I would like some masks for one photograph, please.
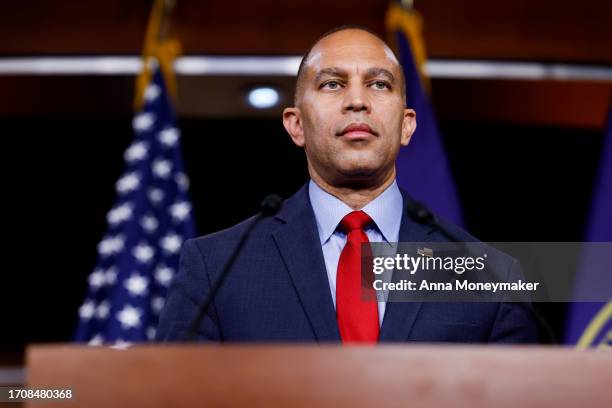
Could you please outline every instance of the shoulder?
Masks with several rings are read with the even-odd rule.
[[[420,231],[420,234],[406,233],[403,237],[420,237],[423,241],[436,242],[463,242],[468,251],[475,250],[479,252],[486,252],[490,258],[490,262],[495,265],[497,270],[501,270],[508,271],[517,267],[518,261],[513,257],[489,244],[484,242],[461,227],[435,214],[431,214],[435,219],[437,225],[421,221],[407,209],[417,203],[406,191],[401,190],[404,202],[404,209],[403,222],[405,230],[416,229]],[[414,241],[421,241],[421,239],[414,239]]]
[[[189,240],[185,242],[185,248],[193,247],[198,249],[203,256],[222,256],[223,254],[230,253],[236,248],[242,238],[245,234],[249,235],[248,243],[247,247],[256,250],[259,246],[264,245],[276,230],[284,225],[293,218],[301,216],[308,212],[308,208],[312,212],[308,197],[307,184],[297,191],[294,195],[284,201],[280,210],[276,215],[270,216],[261,216],[257,214],[250,217],[236,224],[225,229],[195,238]]]
[[[275,227],[280,223],[272,217],[264,217],[258,220],[259,215],[254,215],[237,224],[225,229],[201,236],[187,240],[184,245],[184,250],[196,249],[202,255],[207,255],[222,254],[226,252],[231,252],[239,243],[243,236],[248,233],[250,238],[249,241],[259,241],[264,237],[271,235]]]
[[[438,218],[438,225],[450,233],[459,242],[463,242],[466,254],[474,253],[481,254],[486,254],[489,266],[495,270],[501,279],[505,280],[517,278],[520,273],[520,265],[517,259],[497,248],[492,244],[484,242],[457,225],[447,220]],[[449,242],[452,241],[439,230],[435,230],[432,234],[441,242]]]

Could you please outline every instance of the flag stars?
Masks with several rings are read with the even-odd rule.
[[[80,318],[84,320],[88,320],[93,317],[94,314],[96,309],[93,301],[86,301],[79,309],[79,314]]]
[[[89,346],[99,346],[103,344],[104,339],[102,335],[100,334],[95,334],[88,343]]]
[[[170,233],[163,237],[160,241],[160,245],[165,252],[172,254],[174,254],[178,252],[182,244],[182,239],[178,234]]]
[[[144,93],[144,100],[147,102],[152,102],[158,98],[161,92],[161,91],[160,87],[152,83],[152,84],[148,85],[145,90]]]
[[[132,253],[135,258],[141,263],[145,264],[150,262],[155,255],[155,251],[153,247],[143,242],[134,247]]]
[[[174,276],[174,270],[171,268],[164,265],[161,265],[156,268],[155,273],[155,278],[158,283],[164,286],[168,286]]]
[[[111,348],[120,350],[124,350],[130,347],[133,344],[130,342],[124,341],[124,340],[120,338],[115,341],[113,345],[110,346]]]
[[[132,216],[133,208],[131,203],[125,203],[121,205],[114,208],[108,213],[107,217],[107,221],[113,226],[125,221],[129,220]]]
[[[103,271],[97,268],[94,272],[89,275],[88,281],[89,285],[92,289],[96,290],[103,286],[106,282],[105,275]]]
[[[182,172],[178,172],[175,177],[175,180],[180,190],[184,192],[185,190],[186,192],[189,187],[189,179],[186,174]]]
[[[125,281],[124,286],[129,293],[134,296],[139,296],[143,295],[147,293],[148,281],[149,280],[145,277],[137,274],[133,274]]]
[[[154,216],[149,215],[141,217],[140,224],[143,229],[148,233],[150,234],[154,232],[155,232],[158,227],[158,222],[157,220]]]
[[[191,206],[188,202],[182,201],[183,202],[178,202],[170,206],[169,212],[173,219],[178,222],[184,221],[189,215],[191,210]]]
[[[131,306],[129,304],[124,306],[122,310],[118,312],[116,318],[121,324],[123,329],[135,328],[141,325],[141,321],[142,313],[139,309]]]
[[[139,187],[140,183],[140,177],[138,172],[133,172],[125,175],[118,180],[116,184],[116,190],[121,194],[125,194],[135,190]]]
[[[105,300],[100,303],[96,309],[96,317],[99,319],[106,319],[108,316],[110,312],[110,305],[109,301]]]
[[[156,328],[152,326],[149,326],[146,331],[146,335],[147,339],[151,341],[155,339],[156,332]]]
[[[159,132],[158,137],[159,142],[168,147],[172,147],[175,146],[180,137],[180,133],[178,129],[174,127],[169,127]]]
[[[165,303],[165,301],[163,297],[157,296],[152,298],[151,303],[151,307],[155,314],[159,314],[163,308]]]
[[[151,202],[156,205],[160,203],[164,198],[164,193],[161,189],[157,188],[151,188],[148,192],[148,197]]]
[[[133,118],[132,124],[134,131],[140,133],[148,130],[154,125],[155,121],[155,115],[151,113],[140,113]]]
[[[172,165],[170,161],[162,159],[158,159],[154,161],[152,168],[153,173],[158,177],[163,179],[167,179],[170,175],[172,171]]]
[[[116,268],[112,267],[105,271],[99,268],[89,275],[88,282],[90,287],[94,290],[96,290],[105,285],[111,285],[115,283],[117,277]]]
[[[124,158],[127,162],[131,163],[146,158],[148,151],[148,143],[140,141],[142,142],[135,142],[126,150],[124,154]]]
[[[104,277],[107,285],[113,285],[117,280],[117,272],[115,267],[111,267],[104,273]]]
[[[113,236],[105,238],[99,243],[98,248],[98,252],[103,256],[108,256],[120,252],[124,247],[125,242],[122,235],[118,235],[113,237]]]

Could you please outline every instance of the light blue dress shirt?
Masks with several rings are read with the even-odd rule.
[[[346,243],[347,234],[337,227],[346,214],[355,211],[339,199],[325,191],[311,180],[309,184],[309,198],[314,211],[321,245],[326,267],[333,304],[336,306],[336,275],[340,254]],[[370,216],[375,224],[366,228],[366,233],[370,242],[388,242],[393,251],[399,238],[399,232],[402,214],[403,198],[395,180],[390,186],[361,210]],[[379,325],[382,325],[386,305],[386,301],[378,301]]]

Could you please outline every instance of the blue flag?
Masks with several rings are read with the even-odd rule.
[[[169,285],[177,271],[179,260],[179,252],[184,240],[195,236],[195,227],[192,215],[192,207],[188,193],[188,179],[184,172],[179,141],[180,135],[161,71],[155,68],[151,81],[144,91],[144,108],[133,118],[134,141],[124,153],[125,171],[116,184],[117,199],[115,205],[107,215],[107,233],[99,244],[97,265],[89,276],[88,294],[78,312],[79,321],[74,340],[91,344],[113,344],[119,346],[131,343],[150,340],[154,338],[160,312],[163,307]]]
[[[581,303],[572,303],[570,307],[566,327],[566,334],[565,343],[574,344],[581,348],[591,347],[608,346],[612,345],[612,292],[608,303],[585,302]],[[586,242],[612,242],[612,103],[608,113],[607,131],[604,136],[603,151],[600,161],[600,167],[595,186],[586,238]],[[612,276],[611,262],[612,254],[608,254],[594,267],[581,270],[577,276],[575,290],[579,291],[583,287],[590,291],[594,287],[610,288]]]
[[[397,174],[398,184],[411,194],[414,198],[426,204],[434,213],[459,225],[463,225],[463,220],[461,207],[433,110],[427,90],[428,83],[424,71],[426,55],[421,36],[421,21],[416,11],[409,11],[392,1],[387,14],[387,29],[393,33],[406,80],[407,105],[416,111],[417,127],[408,146],[401,149],[397,161]]]

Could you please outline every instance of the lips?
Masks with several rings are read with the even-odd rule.
[[[350,138],[361,138],[368,137],[373,135],[376,136],[377,134],[370,126],[365,123],[351,123],[342,130],[339,134],[341,136],[346,136]]]

